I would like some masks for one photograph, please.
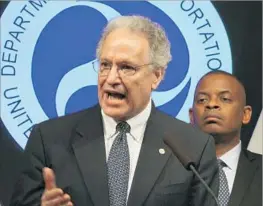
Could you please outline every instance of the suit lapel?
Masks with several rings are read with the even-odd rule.
[[[72,145],[78,164],[86,186],[90,195],[94,205],[99,205],[103,206],[109,205],[108,191],[107,178],[107,173],[105,148],[103,132],[103,125],[100,112],[100,107],[98,106],[88,110],[87,114],[83,120],[78,124],[74,138],[74,141]]]
[[[167,161],[171,154],[170,150],[167,147],[163,142],[161,133],[159,129],[158,120],[156,112],[154,106],[153,107],[152,112],[147,124],[143,142],[136,169],[134,176],[132,185],[129,196],[128,202],[128,206],[143,205],[143,204],[154,185],[157,179],[164,167]],[[161,155],[162,151],[165,151],[165,153]],[[161,149],[165,149],[161,150],[161,154],[159,151]]]
[[[249,157],[246,152],[242,150],[240,154],[239,162],[238,163],[237,172],[235,178],[233,187],[228,206],[235,206],[240,205],[245,195],[245,193],[252,179],[257,168],[257,165],[252,163],[253,157]]]

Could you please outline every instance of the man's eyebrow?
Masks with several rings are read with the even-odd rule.
[[[222,90],[224,91],[219,91],[218,94],[221,94],[228,93],[232,94],[233,93],[229,90]],[[200,91],[195,94],[197,95],[208,95],[208,93],[204,91]]]
[[[110,62],[110,60],[106,58],[103,58],[99,61],[105,61]]]
[[[201,95],[208,95],[208,93],[203,91],[200,91],[196,93],[196,96]]]
[[[124,61],[120,61],[120,63],[131,64],[135,64],[133,63],[132,62],[127,60],[122,60]]]
[[[233,93],[229,90],[222,90],[224,91],[220,91],[219,94],[227,94],[225,93],[230,94],[231,94]]]
[[[135,67],[135,64],[128,60],[121,60],[116,63],[118,64],[125,64],[134,65]],[[99,61],[105,61],[111,63],[111,61],[110,60],[106,58],[103,58]]]

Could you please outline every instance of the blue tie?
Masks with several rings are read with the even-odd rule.
[[[107,164],[108,172],[108,184],[109,190],[110,206],[126,206],[127,195],[129,176],[130,163],[129,154],[129,150],[127,142],[127,136],[126,134],[130,132],[130,125],[126,122],[120,122],[116,127],[116,132],[119,132],[114,141],[111,148],[109,155]]]

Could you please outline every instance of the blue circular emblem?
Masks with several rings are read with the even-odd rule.
[[[197,82],[204,74],[212,70],[223,70],[232,73],[232,60],[228,37],[221,18],[210,1],[125,1],[121,2],[113,1],[98,2],[84,1],[51,1],[39,0],[37,1],[13,1],[9,3],[1,18],[1,118],[6,128],[19,145],[24,148],[30,133],[34,124],[48,119],[75,112],[91,106],[97,103],[97,75],[92,68],[92,63],[95,59],[96,46],[99,40],[103,28],[110,19],[117,16],[135,14],[146,16],[162,25],[166,31],[171,44],[173,59],[168,66],[165,78],[157,90],[152,93],[153,100],[159,109],[188,123],[188,110],[191,106],[193,99],[193,93]]]

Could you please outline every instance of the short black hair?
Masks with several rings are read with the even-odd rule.
[[[246,91],[243,83],[234,75],[228,72],[220,70],[215,70],[211,71],[202,76],[198,82],[195,89],[195,94],[196,92],[196,90],[200,82],[206,77],[211,75],[215,75],[219,74],[228,76],[236,80],[241,87],[242,91],[243,89],[244,97],[244,103],[246,106]]]

